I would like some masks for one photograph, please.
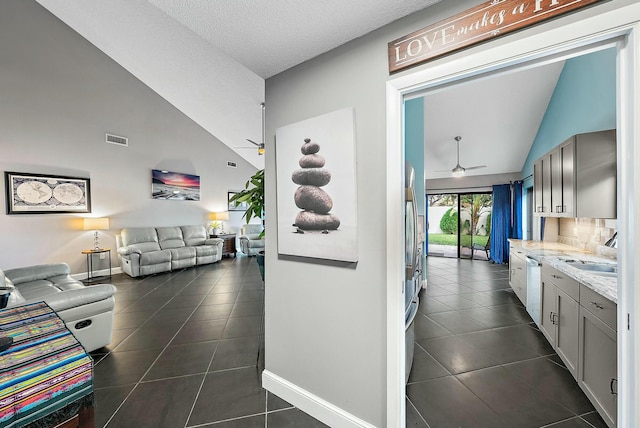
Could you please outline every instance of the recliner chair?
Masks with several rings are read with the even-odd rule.
[[[264,250],[265,245],[265,241],[263,237],[261,239],[260,235],[263,230],[263,226],[260,224],[246,224],[241,227],[239,238],[239,242],[242,252],[250,256],[255,255]]]
[[[99,284],[88,286],[70,276],[70,266],[66,263],[38,265],[0,271],[0,286],[10,293],[6,307],[13,307],[35,302],[43,301],[53,309],[88,352],[101,348],[111,342],[113,325],[116,287],[111,284]]]

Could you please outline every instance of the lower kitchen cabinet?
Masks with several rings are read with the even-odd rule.
[[[555,349],[558,354],[574,377],[576,379],[578,374],[579,360],[579,303],[561,290],[557,289],[556,307],[557,311],[556,324],[556,344]]]
[[[510,251],[509,263],[510,273],[509,282],[516,295],[524,305],[526,305],[527,289],[526,264],[527,266],[526,257],[523,251],[512,247]]]
[[[561,289],[556,286],[548,277],[543,276],[541,284],[541,320],[540,329],[544,335],[563,361],[572,375],[577,379],[578,374],[579,354],[579,345],[578,341],[579,335],[579,303]]]
[[[541,307],[541,321],[538,327],[562,360],[609,428],[616,428],[617,421],[617,304],[593,289],[579,282],[552,266],[543,262],[542,266],[540,303]]]
[[[590,400],[608,426],[612,428],[616,426],[617,420],[617,340],[616,331],[583,306],[582,301],[579,310],[580,321],[579,326],[579,363],[578,384]],[[613,302],[608,303],[615,306]]]

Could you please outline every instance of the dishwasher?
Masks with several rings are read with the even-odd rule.
[[[533,319],[536,325],[540,325],[541,321],[541,267],[540,262],[526,255],[527,266],[526,267],[527,286],[526,288],[527,292],[526,309]]]

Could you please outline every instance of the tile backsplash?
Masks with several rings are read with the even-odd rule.
[[[610,239],[617,230],[617,221],[613,219],[570,218],[560,218],[558,221],[558,232],[557,241],[581,249],[611,257],[617,256],[617,249],[604,246],[604,243]]]

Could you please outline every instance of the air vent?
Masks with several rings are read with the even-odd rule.
[[[228,161],[227,162],[227,166],[232,168],[236,168],[237,167],[237,163],[236,162]]]
[[[107,133],[106,134],[106,142],[109,143],[118,145],[123,146],[128,146],[128,138]]]

